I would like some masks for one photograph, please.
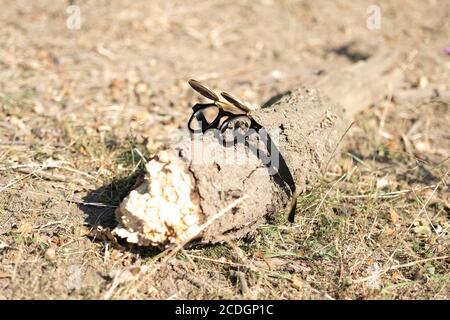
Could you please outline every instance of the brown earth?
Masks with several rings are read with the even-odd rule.
[[[378,299],[449,299],[449,193],[450,115],[447,102],[394,103],[389,98],[357,116],[342,145],[341,155],[311,192],[300,195],[295,223],[289,224],[281,214],[270,219],[247,238],[219,245],[186,249],[164,263],[156,262],[158,250],[123,246],[108,238],[107,226],[114,226],[114,208],[136,182],[144,160],[156,152],[172,130],[184,126],[197,95],[188,88],[187,79],[194,78],[231,93],[258,106],[277,94],[300,86],[313,73],[342,68],[369,57],[380,48],[401,48],[410,53],[404,62],[406,89],[436,88],[449,91],[450,60],[442,51],[449,43],[450,5],[445,1],[380,1],[382,23],[380,31],[366,28],[368,1],[189,1],[75,1],[81,9],[81,30],[67,29],[67,3],[48,1],[0,1],[0,285],[0,298],[177,298]]]

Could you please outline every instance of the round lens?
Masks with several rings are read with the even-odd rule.
[[[246,135],[249,130],[251,125],[251,121],[249,117],[245,116],[236,116],[229,119],[222,124],[221,129],[222,134],[223,138],[226,143],[232,142],[237,143],[245,140]]]
[[[189,121],[189,130],[196,132],[204,132],[215,120],[218,116],[220,110],[214,105],[209,105],[199,109],[193,113]]]

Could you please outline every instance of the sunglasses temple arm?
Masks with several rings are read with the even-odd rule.
[[[195,112],[193,116],[194,116],[201,125],[201,132],[203,133],[207,130],[209,126],[205,117],[202,111],[203,110],[199,110]]]
[[[298,192],[297,193],[295,182],[291,172],[287,164],[282,155],[274,143],[272,143],[272,140],[269,134],[266,132],[263,136],[267,136],[267,141],[265,141],[267,150],[271,156],[273,154],[272,149],[273,148],[279,158],[277,163],[279,164],[278,168],[274,168],[282,180],[287,183],[291,191],[291,199],[289,203],[288,210],[289,210],[288,215],[288,221],[292,223],[295,217],[297,200]]]

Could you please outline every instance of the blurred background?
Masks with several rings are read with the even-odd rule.
[[[35,114],[58,115],[81,118],[86,125],[98,121],[112,129],[126,122],[128,128],[149,130],[153,124],[168,121],[179,112],[186,117],[195,94],[188,89],[187,80],[194,77],[217,89],[231,92],[252,104],[258,105],[283,90],[301,85],[303,80],[316,72],[353,63],[359,59],[365,59],[382,47],[407,47],[411,53],[411,60],[420,64],[429,64],[427,70],[410,70],[410,82],[413,87],[425,76],[429,82],[448,84],[448,60],[443,60],[442,52],[449,38],[449,5],[447,1],[380,1],[376,5],[380,10],[380,26],[370,29],[371,1],[280,1],[271,0],[249,1],[117,1],[18,1],[2,1],[1,24],[1,63],[0,86],[2,95],[29,95]],[[70,5],[76,5],[79,11],[74,10]],[[427,61],[418,58],[427,56]]]

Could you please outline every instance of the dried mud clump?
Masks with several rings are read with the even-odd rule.
[[[147,164],[145,181],[124,200],[117,211],[117,216],[120,224],[115,233],[129,242],[141,245],[166,246],[183,243],[194,238],[203,243],[217,243],[242,237],[255,229],[267,216],[284,209],[294,195],[282,176],[271,171],[278,161],[278,152],[273,151],[270,156],[264,143],[257,144],[260,134],[250,135],[247,145],[239,142],[230,147],[225,147],[219,143],[213,132],[203,134],[199,140],[184,139],[167,150],[159,153],[157,158]],[[345,129],[341,108],[315,90],[303,87],[289,93],[272,106],[253,111],[252,116],[269,131],[287,164],[299,191],[303,191],[310,187],[332,155]],[[217,218],[213,218],[231,203],[245,196],[246,200],[225,214]],[[202,229],[203,224],[213,219],[215,221]]]
[[[130,243],[135,243],[140,245],[167,246],[184,242],[199,233],[199,228],[204,219],[195,200],[194,189],[194,184],[189,173],[185,171],[183,166],[174,159],[169,160],[167,152],[162,152],[154,159],[147,163],[145,180],[123,200],[116,213],[119,224],[114,231],[119,237],[124,238]]]

